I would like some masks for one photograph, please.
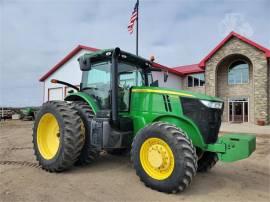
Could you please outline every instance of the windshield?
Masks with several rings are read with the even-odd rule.
[[[91,70],[83,72],[82,85],[82,91],[84,91],[91,95],[95,99],[98,106],[102,109],[110,109],[110,100],[111,78],[111,62],[101,62],[97,63],[91,65]],[[145,86],[145,77],[149,77],[146,75],[144,75],[142,69],[128,63],[120,62],[118,65],[118,83],[119,111],[127,111],[129,108],[129,100],[130,88],[134,86]]]
[[[91,66],[91,70],[83,72],[82,85],[82,90],[87,92],[89,94],[94,98],[101,109],[108,109],[109,107],[109,100],[110,80],[110,67],[109,62],[101,62],[103,63],[98,63],[94,64]]]

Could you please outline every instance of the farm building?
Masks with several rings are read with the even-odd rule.
[[[154,67],[161,68],[168,71],[169,77],[166,83],[163,82],[163,73],[157,72],[153,73],[153,80],[159,80],[159,86],[177,89],[181,89],[198,92],[220,97],[224,100],[224,106],[223,121],[228,122],[240,123],[245,122],[257,123],[257,121],[262,120],[269,123],[270,115],[270,50],[234,32],[232,32],[223,40],[204,58],[197,64],[174,67],[170,68],[166,66],[154,63]],[[39,79],[44,83],[44,102],[51,100],[62,100],[70,89],[61,85],[49,83],[51,79],[57,79],[66,81],[79,86],[81,78],[81,73],[78,64],[77,59],[80,55],[98,50],[98,49],[85,46],[79,45],[49,71]]]

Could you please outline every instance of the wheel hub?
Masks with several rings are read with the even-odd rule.
[[[153,150],[150,149],[149,153],[148,151],[148,159],[151,166],[155,168],[159,168],[163,163],[163,160],[162,155],[159,151],[152,149]]]
[[[162,180],[165,179],[170,176],[174,168],[174,157],[172,151],[169,146],[166,142],[159,138],[148,138],[143,144],[140,151],[140,157],[141,163],[146,173],[152,177],[153,178],[158,180]]]

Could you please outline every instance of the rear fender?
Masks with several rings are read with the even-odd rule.
[[[78,92],[76,93],[72,93],[67,96],[64,100],[67,101],[82,101],[86,102],[90,106],[94,113],[95,114],[100,110],[93,98],[87,94],[82,92]]]
[[[154,122],[158,121],[165,122],[175,125],[179,128],[183,130],[188,136],[192,141],[193,145],[199,147],[203,149],[207,146],[204,142],[203,138],[199,130],[195,124],[191,121],[182,117],[175,116],[171,115],[163,115],[165,116],[160,116],[153,121]]]

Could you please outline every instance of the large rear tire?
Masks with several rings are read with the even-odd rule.
[[[139,131],[133,140],[131,152],[131,159],[137,174],[146,186],[159,191],[169,193],[174,193],[183,191],[188,187],[196,173],[197,167],[197,160],[196,151],[190,140],[185,133],[178,128],[167,123],[160,122],[156,122],[149,125]]]
[[[77,112],[72,105],[66,102],[62,101],[49,101],[43,105],[38,113],[34,124],[33,133],[33,140],[34,152],[37,160],[42,168],[50,172],[58,172],[66,170],[70,168],[75,162],[78,158],[81,150],[83,146],[83,136],[81,133],[81,123],[80,118]]]
[[[83,129],[84,137],[84,145],[82,149],[79,157],[76,163],[76,165],[86,165],[93,162],[94,161],[98,158],[99,154],[99,152],[97,148],[92,144],[91,143],[90,135],[91,131],[91,121],[94,115],[93,111],[92,110],[89,106],[89,105],[84,102],[78,101],[77,101],[73,103],[74,105],[74,107],[77,111],[82,121],[84,130]]]
[[[212,152],[209,152],[207,151],[203,153],[201,157],[198,161],[198,172],[207,172],[211,170],[215,165],[218,161],[218,157],[216,153]]]

